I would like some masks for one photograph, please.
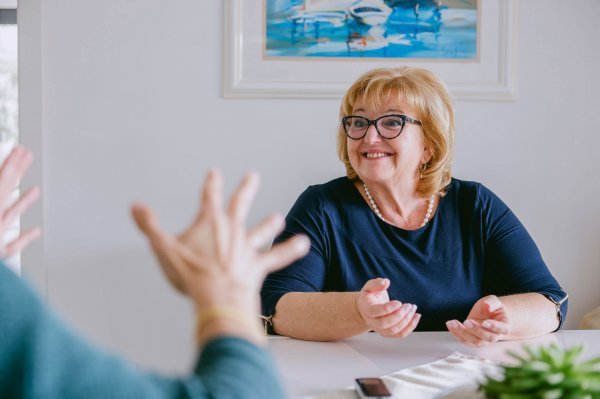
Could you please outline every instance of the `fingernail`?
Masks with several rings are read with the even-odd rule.
[[[448,329],[452,329],[456,328],[456,325],[454,321],[448,321],[447,320],[446,325]]]
[[[474,328],[474,324],[469,320],[465,320],[463,324],[468,328],[470,329]]]
[[[491,322],[490,322],[486,320],[486,322],[485,320],[482,324],[483,327],[488,328],[492,328],[492,326]]]

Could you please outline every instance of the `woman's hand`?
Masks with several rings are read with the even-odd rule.
[[[39,189],[36,187],[32,187],[11,204],[12,200],[11,195],[28,169],[33,159],[32,153],[21,146],[16,146],[7,157],[0,168],[0,259],[5,259],[19,252],[40,235],[41,231],[39,227],[33,228],[25,232],[22,232],[19,237],[8,243],[4,243],[4,235],[8,229],[18,217],[27,210],[30,206],[39,196]]]
[[[210,171],[203,190],[199,212],[190,225],[182,234],[175,236],[168,234],[159,227],[157,217],[145,204],[135,204],[132,208],[132,214],[140,230],[146,235],[163,271],[174,287],[194,301],[200,314],[210,318],[252,319],[258,324],[259,305],[258,291],[266,274],[287,265],[307,253],[310,244],[306,237],[297,236],[264,251],[284,222],[280,215],[274,215],[266,219],[254,229],[246,231],[245,222],[258,187],[258,175],[248,174],[233,194],[227,209],[222,208],[222,177],[217,171]],[[248,330],[247,325],[239,327]]]
[[[416,313],[416,305],[408,304],[403,304],[396,300],[390,301],[387,290],[390,285],[390,279],[378,278],[369,280],[362,288],[356,301],[357,308],[358,312],[370,329],[385,337],[400,338],[405,337],[411,333],[417,326],[421,316],[420,314]]]
[[[478,347],[502,340],[505,336],[511,332],[511,321],[505,307],[500,299],[494,295],[490,295],[480,299],[475,303],[466,320],[462,323],[456,320],[451,320],[446,323],[448,330],[460,341],[470,346]]]

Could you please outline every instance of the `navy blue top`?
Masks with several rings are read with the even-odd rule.
[[[416,304],[422,316],[417,331],[446,330],[445,321],[452,319],[464,320],[475,302],[485,295],[504,295],[533,292],[542,293],[557,302],[567,296],[548,269],[531,237],[511,210],[494,194],[481,184],[453,179],[447,189],[447,195],[441,198],[436,212],[428,224],[416,230],[405,230],[386,223],[376,216],[362,197],[352,181],[344,176],[324,184],[311,186],[302,193],[286,217],[286,228],[276,241],[280,241],[296,233],[305,233],[311,239],[311,249],[308,255],[284,269],[269,275],[265,281],[261,293],[263,315],[272,315],[281,296],[289,292],[336,292],[359,291],[368,279],[380,277],[390,278],[391,283],[388,292],[391,299]],[[561,306],[563,322],[567,309],[567,300]]]

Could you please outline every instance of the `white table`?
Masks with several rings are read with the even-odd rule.
[[[520,352],[523,344],[535,346],[549,344],[554,341],[561,347],[567,348],[579,344],[584,344],[584,353],[579,360],[600,356],[600,330],[566,330],[528,340],[501,342],[480,348],[470,348],[458,342],[447,332],[416,332],[403,339],[386,339],[374,333],[368,333],[342,341],[332,342],[314,342],[302,341],[284,337],[269,337],[269,347],[278,365],[284,386],[289,398],[300,398],[330,391],[342,389],[352,385],[356,377],[376,377],[443,358],[454,352],[459,352],[493,360],[507,362],[512,359],[504,353],[509,350]]]

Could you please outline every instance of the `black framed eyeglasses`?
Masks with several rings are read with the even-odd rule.
[[[384,115],[374,120],[371,120],[365,117],[349,115],[342,118],[342,124],[347,136],[351,139],[355,140],[362,139],[366,134],[370,126],[374,125],[377,132],[383,139],[392,139],[398,137],[401,133],[406,123],[410,123],[418,125],[422,125],[421,121],[414,119],[402,114],[391,114],[389,115]]]

